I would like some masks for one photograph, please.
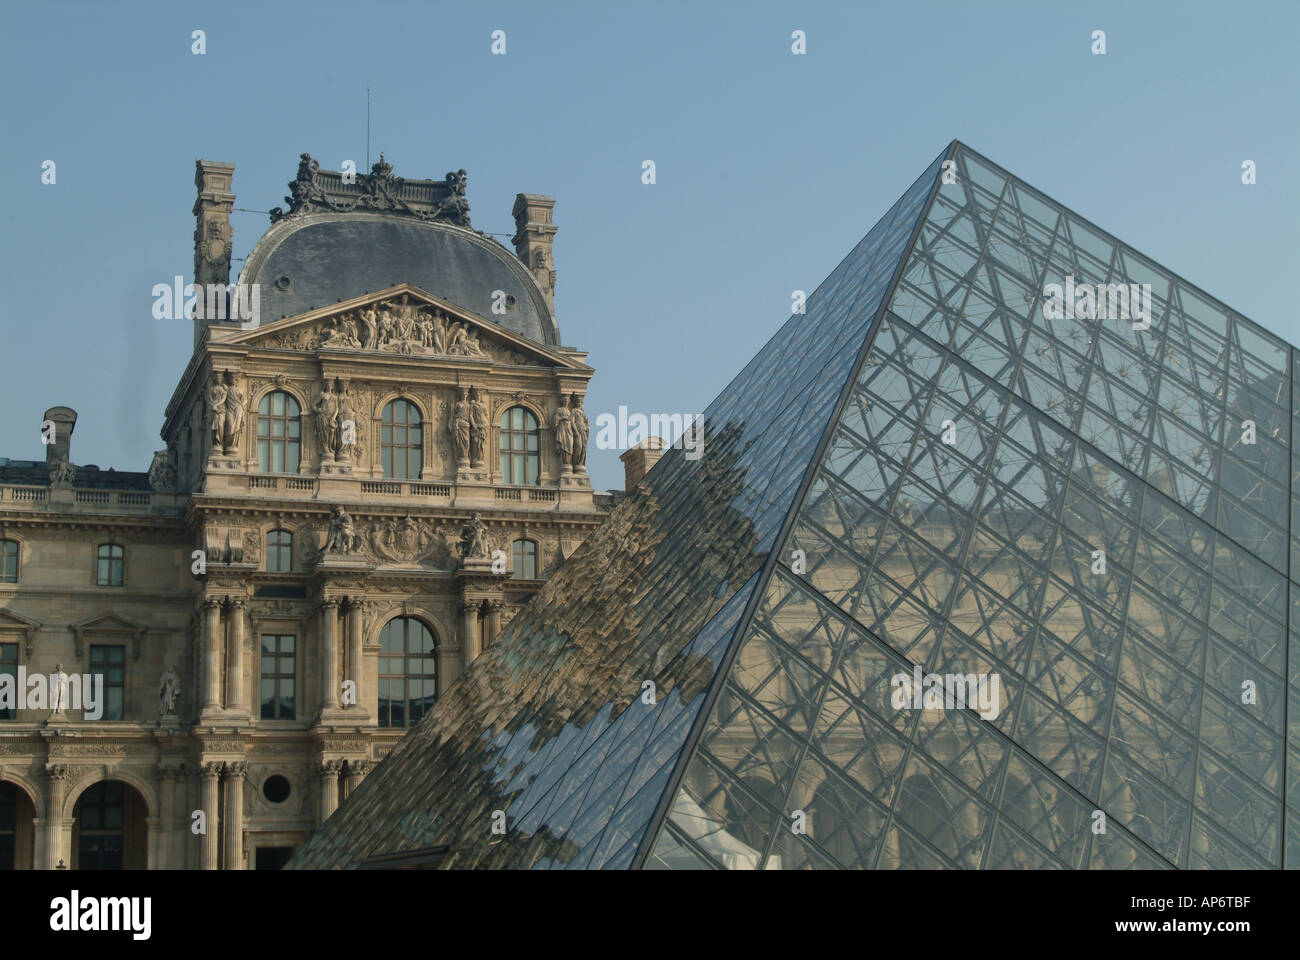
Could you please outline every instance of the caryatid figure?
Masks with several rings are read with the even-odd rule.
[[[223,448],[222,435],[224,427],[228,388],[221,382],[220,375],[214,372],[206,397],[209,415],[209,419],[212,435],[212,443],[214,452],[220,452]]]
[[[226,377],[228,384],[225,405],[223,447],[223,453],[228,455],[235,452],[238,444],[239,433],[244,425],[246,409],[246,395],[235,382],[233,373],[227,372]]]
[[[476,388],[471,388],[470,395],[470,453],[471,463],[475,466],[481,466],[484,460],[486,443],[489,431],[489,419],[486,405],[483,400],[481,392]]]
[[[574,393],[571,397],[573,441],[573,450],[571,462],[575,471],[581,473],[585,472],[585,461],[590,427],[588,419],[581,405],[582,398]]]
[[[313,403],[314,424],[321,461],[333,461],[337,447],[338,415],[338,398],[332,391],[332,386],[328,378],[324,383],[321,392]]]
[[[574,447],[574,435],[572,414],[568,405],[569,399],[566,395],[562,400],[554,416],[554,439],[561,465],[561,473],[566,474],[571,473],[571,465]]]
[[[454,407],[451,422],[449,426],[452,433],[458,467],[469,467],[470,459],[471,433],[471,409],[467,398],[468,392],[467,388],[461,388],[460,397]]]

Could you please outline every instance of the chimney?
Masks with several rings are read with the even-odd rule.
[[[56,406],[45,411],[43,420],[52,421],[55,425],[53,443],[46,446],[46,464],[70,460],[70,440],[78,416],[75,410],[64,406]]]
[[[656,436],[650,436],[620,456],[625,468],[625,491],[630,494],[636,489],[637,485],[658,461],[661,457],[665,445],[663,440]]]
[[[201,160],[196,160],[196,177],[197,198],[192,211],[196,219],[195,233],[194,282],[200,297],[202,285],[210,284],[229,285],[233,235],[230,220],[235,196],[231,191],[235,164]],[[194,326],[194,343],[196,347],[210,321],[196,319]]]
[[[545,295],[552,314],[554,314],[554,292],[556,280],[552,250],[553,238],[557,230],[552,221],[552,213],[555,203],[554,197],[521,193],[517,195],[512,212],[516,223],[516,232],[512,240],[519,258],[533,274]]]

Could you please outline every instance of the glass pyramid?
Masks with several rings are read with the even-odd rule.
[[[951,144],[705,412],[705,454],[694,461],[674,447],[389,757],[300,850],[291,867],[354,867],[367,857],[444,845],[449,868],[1262,868],[1300,865],[1300,767],[1300,683],[1300,651],[1288,647],[1288,625],[1300,626],[1300,529],[1300,455],[1290,452],[1300,355],[1286,344],[956,141]]]

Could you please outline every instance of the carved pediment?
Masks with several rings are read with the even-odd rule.
[[[131,639],[133,658],[138,660],[141,654],[142,643],[145,635],[149,629],[148,625],[133,622],[114,613],[108,612],[69,625],[74,634],[74,649],[76,658],[81,661],[86,640],[104,639],[120,641]]]
[[[221,329],[213,332],[214,341],[325,354],[337,351],[377,357],[437,357],[469,363],[542,366],[584,369],[573,360],[407,283],[383,291],[248,330]]]
[[[0,640],[12,640],[20,637],[24,640],[25,654],[28,658],[32,655],[35,636],[42,624],[38,621],[8,609],[0,609]]]

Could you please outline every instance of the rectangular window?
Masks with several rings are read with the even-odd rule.
[[[98,586],[120,587],[124,585],[124,550],[120,545],[112,544],[104,544],[98,548],[97,581]]]
[[[261,659],[260,677],[261,719],[295,719],[295,635],[262,635],[261,640]]]
[[[125,665],[125,647],[118,645],[90,645],[90,673],[92,677],[92,683],[96,683],[93,676],[103,676],[103,707],[102,720],[122,720],[124,715]]]
[[[17,688],[17,674],[19,645],[15,643],[0,644],[0,675],[7,675],[12,678],[10,682],[15,702],[21,694]],[[16,715],[15,709],[11,708],[0,709],[0,720],[14,720]]]
[[[267,537],[267,570],[271,572],[292,572],[292,534],[286,531],[271,531]]]
[[[0,540],[0,582],[14,583],[18,582],[18,542],[10,540]]]

